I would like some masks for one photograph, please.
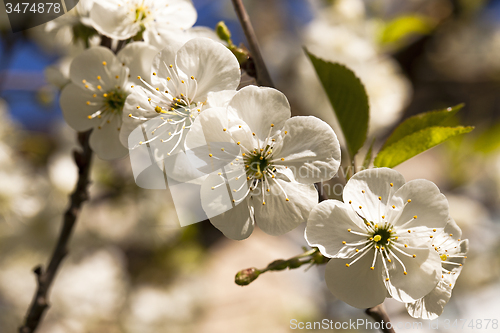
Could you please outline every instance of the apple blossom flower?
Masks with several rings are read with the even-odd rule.
[[[130,83],[129,74],[134,77],[142,73],[143,68],[148,67],[158,50],[142,42],[136,42],[128,45],[115,56],[109,49],[102,47],[94,47],[83,52],[74,59],[70,67],[70,75],[71,83],[67,84],[61,93],[60,104],[66,122],[74,129],[78,131],[85,131],[94,128],[90,138],[90,145],[93,150],[100,158],[108,160],[124,157],[129,151],[121,145],[119,138],[119,132],[121,128],[123,107],[126,98],[130,92]]]
[[[431,248],[431,243],[441,229],[446,225],[448,218],[448,203],[435,184],[426,180],[413,180],[406,183],[402,175],[397,171],[386,168],[365,170],[357,173],[346,184],[343,194],[344,203],[336,200],[325,200],[315,207],[310,214],[305,232],[305,236],[309,245],[318,247],[323,255],[332,258],[327,265],[325,276],[328,288],[338,298],[354,307],[367,308],[382,303],[387,296],[406,303],[415,302],[433,290],[441,279],[441,260],[438,252]]]
[[[102,34],[114,39],[122,40],[130,38],[140,34],[148,43],[150,36],[166,34],[179,33],[193,26],[197,18],[197,13],[191,1],[189,0],[131,0],[126,2],[118,0],[103,0],[95,3],[90,12],[90,17],[93,23],[94,28]]]
[[[336,174],[340,163],[340,148],[336,135],[329,125],[315,117],[291,117],[290,107],[284,94],[272,88],[248,86],[237,92],[226,107],[218,107],[207,109],[197,117],[186,139],[186,144],[212,171],[204,181],[201,187],[201,204],[210,219],[211,223],[231,239],[240,240],[248,237],[253,232],[255,221],[263,231],[271,235],[281,235],[293,229],[306,220],[311,209],[317,204],[318,196],[313,183],[330,179]]]
[[[235,56],[223,45],[206,38],[195,38],[182,45],[173,42],[156,55],[149,74],[151,85],[143,77],[137,77],[146,87],[138,86],[134,87],[124,106],[123,125],[120,135],[120,139],[123,145],[132,149],[147,143],[153,151],[157,163],[162,164],[164,159],[169,157],[171,162],[165,164],[165,168],[174,167],[180,172],[173,170],[167,170],[169,176],[176,178],[180,181],[187,181],[206,175],[193,168],[188,159],[183,158],[184,144],[185,138],[190,129],[195,118],[205,109],[210,106],[221,106],[228,101],[235,93],[240,81],[240,71],[239,64]],[[142,124],[147,135],[145,139],[140,125]],[[134,131],[138,132],[138,139],[136,135],[130,135]]]
[[[464,264],[468,250],[468,240],[461,240],[462,231],[451,217],[444,229],[435,236],[431,245],[440,257],[442,266],[441,279],[433,290],[428,294],[422,298],[414,302],[406,304],[407,311],[412,317],[432,320],[437,318],[442,314],[444,307],[448,302],[451,297],[453,288],[460,274]]]

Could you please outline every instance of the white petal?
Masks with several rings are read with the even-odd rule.
[[[317,182],[329,180],[334,177],[337,172],[340,165],[340,146],[337,138],[333,130],[329,125],[318,118],[310,116],[308,117],[301,116],[288,119],[285,123],[282,133],[283,141],[281,150],[272,155],[277,159],[284,158],[280,165],[286,165],[294,171],[295,179],[300,182],[310,184]],[[286,130],[287,134],[283,134]]]
[[[121,40],[127,39],[136,35],[140,30],[140,23],[133,24],[128,17],[129,15],[128,10],[128,6],[120,6],[101,1],[102,2],[95,2],[90,12],[90,18],[93,22],[93,27],[100,33],[111,38]]]
[[[121,143],[119,139],[119,131],[118,129],[121,125],[121,120],[118,116],[114,116],[110,121],[110,123],[105,122],[101,125],[101,129],[96,128],[92,131],[89,142],[91,148],[102,160],[112,160],[124,157],[128,154],[128,150]]]
[[[434,289],[428,294],[422,298],[412,303],[407,303],[406,308],[410,316],[414,318],[419,318],[429,320],[433,320],[438,318],[442,314],[444,307],[448,302],[451,297],[451,293],[452,289],[446,281],[441,280]]]
[[[80,88],[76,85],[71,83],[64,87],[61,93],[60,102],[61,107],[65,121],[74,129],[77,131],[85,131],[97,126],[101,122],[98,118],[90,119],[87,117],[99,110],[99,106],[93,105],[87,105],[88,101],[94,102],[93,98],[91,93]]]
[[[302,223],[306,221],[312,208],[318,203],[318,195],[314,185],[307,185],[287,180],[286,177],[278,176],[274,180],[270,178],[270,192],[264,191],[264,200],[261,194],[256,196],[252,196],[251,202],[255,210],[255,219],[258,226],[266,233],[274,236],[278,236],[286,233],[292,230]],[[286,193],[286,196],[281,189],[276,183],[279,183]],[[257,188],[262,190],[262,185]],[[285,201],[287,197],[290,201]],[[262,203],[265,199],[265,205]]]
[[[237,91],[235,90],[222,90],[224,91],[211,92],[208,94],[207,99],[207,105],[209,108],[214,107],[227,107],[227,106],[232,98],[233,98]]]
[[[140,80],[137,79],[138,76],[149,82],[151,74],[151,68],[153,60],[160,50],[144,42],[132,42],[124,47],[117,55],[118,60],[123,64],[129,68],[130,77],[129,82],[136,84],[141,84]]]
[[[405,182],[403,176],[397,171],[387,168],[376,168],[361,171],[356,173],[346,184],[343,195],[343,201],[347,203],[351,202],[352,207],[363,217],[372,222],[378,223],[382,220],[381,216],[387,216],[388,212],[387,204],[392,196]],[[393,185],[391,188],[391,182]]]
[[[246,177],[240,177],[236,180],[235,178],[246,173],[243,168],[235,168],[232,170],[222,170],[218,173],[212,173],[206,178],[201,187],[201,200],[203,208],[209,218],[219,215],[226,212],[243,203],[248,187],[246,186]],[[238,191],[241,187],[242,189]]]
[[[166,88],[173,93],[176,93],[176,84],[180,84],[177,78],[177,69],[175,65],[175,60],[176,54],[179,48],[183,45],[179,43],[171,42],[167,45],[154,57],[151,70],[152,72],[150,77],[153,87],[160,87],[160,89]],[[153,75],[154,72],[157,75]]]
[[[365,245],[353,246],[344,246],[343,242],[351,243],[355,243],[367,240],[367,237],[354,234],[348,231],[349,230],[361,233],[366,233],[366,229],[364,228],[362,219],[348,206],[341,202],[336,200],[325,200],[314,207],[309,216],[305,233],[306,240],[311,247],[318,247],[323,255],[329,257],[350,258],[356,254],[356,248],[362,249]]]
[[[210,218],[210,222],[227,237],[234,240],[242,240],[248,238],[254,229],[254,224],[252,208],[249,207],[248,200],[244,200],[240,204],[226,212],[217,216]]]
[[[291,117],[290,106],[284,94],[277,90],[272,88],[251,86],[247,86],[238,91],[229,104],[228,109],[228,113],[230,118],[236,117],[244,121],[262,142],[266,139],[269,133],[273,136],[282,129],[285,123]],[[272,123],[274,126],[271,128]]]
[[[72,82],[82,88],[97,92],[105,92],[110,89],[113,89],[117,86],[123,86],[126,81],[128,74],[128,68],[122,65],[120,61],[116,57],[110,49],[103,47],[94,47],[84,51],[74,58],[70,67],[70,78]],[[95,88],[99,85],[103,86],[101,90]],[[98,80],[98,75],[102,79]],[[118,79],[115,78],[118,74]]]
[[[403,210],[396,216],[391,216],[391,222],[396,226],[400,226],[412,220],[407,226],[412,228],[420,226],[424,226],[430,228],[441,228],[445,226],[448,220],[449,212],[447,199],[441,194],[439,188],[432,182],[427,180],[419,179],[410,181],[401,187],[394,195],[389,204],[396,206],[396,210]]]
[[[452,235],[449,237],[451,237],[456,240],[457,240],[461,239],[462,233],[461,229],[460,228],[455,221],[455,220],[450,217],[449,217],[446,225],[444,229],[444,232],[448,235]]]
[[[206,38],[196,38],[187,42],[177,53],[176,62],[177,68],[185,74],[189,79],[192,75],[195,79],[197,84],[196,100],[201,102],[205,101],[209,92],[213,91],[230,90],[234,90],[238,87],[241,75],[238,61],[231,51],[230,51],[223,45]]]
[[[197,12],[191,0],[177,0],[173,2],[166,0],[155,0],[155,20],[157,25],[167,26],[174,30],[188,29],[193,26],[197,19]]]
[[[374,270],[370,269],[373,258],[372,249],[371,252],[349,267],[345,266],[353,260],[347,259],[334,258],[330,260],[326,266],[325,277],[327,286],[334,296],[352,306],[358,308],[367,308],[375,306],[383,302],[388,295],[382,279],[381,265],[377,264]]]
[[[421,298],[434,289],[441,278],[441,260],[437,252],[427,246],[415,246],[416,241],[412,242],[407,241],[409,248],[401,248],[405,252],[410,256],[403,255],[393,249],[393,251],[404,264],[408,275],[404,275],[404,269],[396,259],[392,259],[391,268],[389,270],[389,281],[386,281],[385,283],[389,292],[393,298],[399,301],[407,303],[413,302]],[[387,276],[384,271],[384,278]],[[416,255],[415,259],[411,255]]]

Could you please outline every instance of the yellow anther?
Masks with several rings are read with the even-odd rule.
[[[349,204],[352,204],[352,201],[349,201]]]
[[[252,132],[252,135],[255,136],[256,135],[255,132]]]
[[[214,155],[210,154],[209,153],[209,157],[212,157]]]
[[[169,77],[167,77],[167,81],[170,81],[172,79]]]
[[[127,115],[130,117],[132,117],[132,114]]]
[[[194,76],[191,76],[191,79],[194,80],[195,79]]]
[[[82,81],[82,83],[86,84],[84,83],[88,82],[84,79]]]
[[[413,258],[416,258],[416,254],[413,254]]]
[[[454,236],[452,235],[454,234],[449,234],[450,237]]]
[[[89,105],[92,103],[89,101],[87,101],[86,104]]]
[[[102,65],[106,66],[108,64],[106,63],[108,62],[104,61],[103,60]]]
[[[393,187],[395,185],[392,183],[390,183],[390,186]]]
[[[408,199],[407,202],[409,203],[413,200],[410,199]]]
[[[289,198],[286,198],[286,201],[289,201]]]
[[[94,99],[96,96],[97,98],[97,94],[93,94]],[[105,95],[104,97],[106,97]]]
[[[417,215],[416,215],[412,217],[415,219],[417,219]]]
[[[238,140],[237,145],[240,145],[242,143],[239,141]]]
[[[428,237],[433,238],[433,236],[431,235]]]
[[[370,267],[371,270],[375,270],[374,269],[373,265],[372,267]]]
[[[359,209],[362,209],[362,206],[359,206]]]
[[[382,219],[385,219],[385,216],[382,216]]]
[[[105,93],[104,92],[103,97],[107,98],[105,97],[108,97],[108,95],[109,94]]]
[[[379,196],[378,198],[381,202],[382,199],[383,198]]]
[[[271,127],[274,127],[274,124],[271,124]]]
[[[156,91],[159,91],[159,88],[156,88]]]
[[[391,259],[388,258],[388,262],[391,263],[392,262]]]
[[[376,242],[378,242],[383,238],[379,235],[375,235],[373,238],[373,240]]]
[[[357,252],[359,252],[359,249],[354,250]]]
[[[242,156],[245,156],[247,154],[243,153],[242,152]]]
[[[381,248],[378,246],[376,246],[377,251],[379,249]]]
[[[119,79],[119,75],[116,75],[115,78],[118,79]]]
[[[140,109],[140,106],[136,106],[136,109]]]
[[[446,254],[442,254],[441,256],[440,254],[440,258],[442,261],[446,261],[448,257]]]
[[[389,281],[389,278],[386,278],[385,281]]]
[[[408,272],[404,271],[404,275],[407,275],[407,273]]]
[[[342,245],[343,243],[345,246],[346,242],[347,241],[342,241]]]
[[[227,129],[225,128],[223,128],[223,131],[227,131]]]
[[[438,229],[433,229],[433,232],[436,232],[437,230]]]
[[[265,205],[267,203],[264,202],[261,204]]]
[[[363,190],[360,192],[365,193],[365,191]]]
[[[348,232],[351,232],[351,229],[347,229]]]
[[[281,161],[285,161],[285,158],[281,158]]]
[[[225,151],[225,149],[223,148],[221,148],[221,151]]]
[[[168,66],[171,68],[173,68],[173,65],[171,64]]]
[[[346,267],[349,267],[350,265],[346,263],[346,265],[345,263]]]
[[[411,230],[408,230],[408,233],[411,233]]]
[[[383,247],[381,247],[381,250],[385,250],[385,248]]]
[[[392,205],[392,208],[395,209],[396,208],[395,205]]]
[[[185,83],[185,81],[183,80],[181,80],[181,83]]]
[[[131,85],[131,88],[134,88],[134,85]]]
[[[85,88],[89,88],[89,86],[87,85],[85,85]]]
[[[100,80],[101,80],[101,76],[97,76],[97,79]]]
[[[103,88],[99,85],[98,84],[97,89],[101,90]]]
[[[286,134],[289,132],[287,131],[283,132]]]
[[[152,101],[151,100],[151,98],[148,98],[148,102]]]
[[[409,246],[406,244],[404,244],[405,248],[407,248]]]

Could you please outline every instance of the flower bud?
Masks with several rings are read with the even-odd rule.
[[[252,267],[252,268],[245,269],[238,272],[235,277],[235,283],[241,286],[244,286],[249,284],[255,280],[259,276],[261,272],[257,269]]]
[[[230,44],[231,33],[230,31],[224,22],[225,21],[221,21],[217,23],[216,28],[216,32],[219,38],[224,41],[228,42]]]

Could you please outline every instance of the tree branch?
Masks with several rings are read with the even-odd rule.
[[[375,321],[380,323],[380,330],[384,333],[395,333],[395,331],[390,322],[390,320],[383,304],[380,304],[376,306],[365,310],[365,313],[374,319]]]
[[[48,293],[61,263],[68,252],[67,246],[82,205],[88,198],[88,188],[92,157],[93,153],[89,145],[89,139],[91,131],[78,134],[78,139],[82,149],[81,151],[74,151],[74,160],[78,168],[78,180],[73,193],[69,196],[70,200],[69,206],[66,211],[63,218],[63,224],[58,241],[45,272],[41,266],[37,266],[34,270],[37,280],[37,289],[29,309],[23,326],[19,328],[19,333],[33,333],[37,328],[45,311],[49,308],[48,299]]]
[[[242,0],[232,0],[233,5],[249,45],[249,49],[253,60],[255,64],[257,77],[256,78],[258,85],[270,87],[274,87],[274,85],[268,71],[263,59],[252,24],[251,25],[250,19],[242,2]]]

